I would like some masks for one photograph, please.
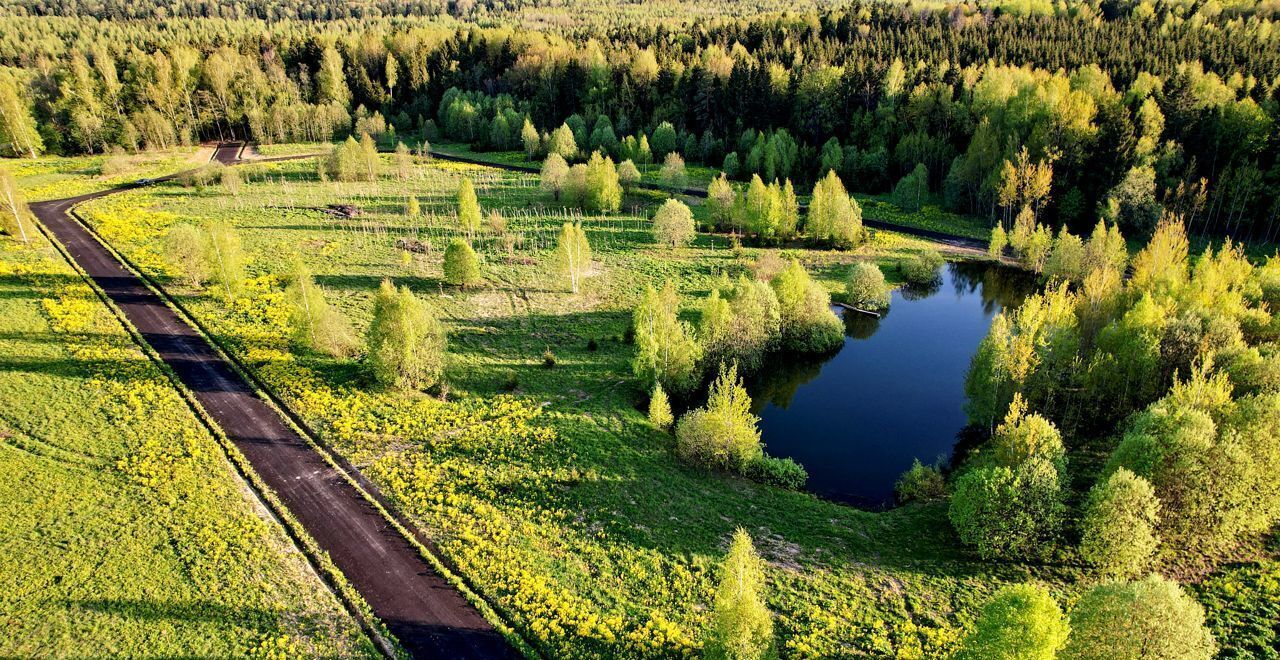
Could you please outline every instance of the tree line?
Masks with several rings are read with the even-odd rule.
[[[138,21],[99,31],[89,19],[5,18],[0,48],[3,148],[12,155],[164,147],[204,138],[243,137],[268,142],[414,133],[469,142],[482,149],[521,149],[527,120],[539,134],[567,125],[584,155],[596,150],[620,163],[629,138],[649,144],[655,163],[673,152],[745,181],[758,174],[766,184],[789,179],[805,189],[834,170],[852,192],[889,193],[910,209],[930,203],[1007,221],[1027,204],[1044,223],[1084,232],[1101,215],[1131,233],[1151,232],[1162,207],[1182,213],[1191,231],[1274,239],[1280,214],[1276,124],[1280,39],[1265,15],[1200,12],[1163,2],[1150,11],[1107,9],[1028,16],[965,5],[913,12],[891,5],[858,2],[828,11],[701,22],[683,29],[651,24],[580,25],[570,30],[531,30],[495,21],[496,28],[418,19],[352,19],[328,22],[185,19],[164,26]],[[1008,196],[1009,166],[1038,167],[1043,185]]]

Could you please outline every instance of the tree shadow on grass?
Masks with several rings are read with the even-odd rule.
[[[79,284],[83,281],[78,275],[47,273],[23,276],[15,275],[0,275],[0,299],[19,299],[23,298],[38,299],[49,297],[49,293],[46,289],[59,286]]]
[[[120,598],[122,599],[92,599],[63,601],[68,608],[79,609],[142,621],[220,622],[233,622],[238,625],[256,628],[263,630],[274,629],[278,620],[277,615],[269,610],[255,607],[232,606],[206,601],[169,601]]]

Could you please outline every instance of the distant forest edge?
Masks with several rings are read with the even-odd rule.
[[[356,19],[333,3],[186,3],[135,8],[124,3],[1,2],[0,55],[0,150],[14,156],[161,148],[235,136],[263,142],[325,141],[366,132],[384,141],[414,144],[437,139],[467,142],[477,150],[525,150],[531,161],[565,146],[560,126],[574,135],[570,161],[598,150],[643,165],[676,153],[740,179],[791,180],[803,188],[834,169],[854,192],[889,193],[909,212],[931,205],[1012,223],[1018,214],[1083,233],[1102,217],[1136,236],[1150,231],[1165,210],[1183,218],[1190,232],[1272,241],[1280,231],[1280,33],[1274,22],[1280,3],[1169,3],[807,4],[813,10],[702,20],[699,15],[776,10],[774,1],[628,4],[611,17],[601,3],[374,2],[363,5]],[[691,24],[631,18],[669,15],[688,5]],[[99,18],[208,16],[219,17],[99,23]],[[538,20],[570,6],[583,9],[573,21]],[[67,14],[55,19],[21,15]]]

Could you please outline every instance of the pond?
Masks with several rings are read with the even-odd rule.
[[[950,456],[959,431],[966,426],[964,380],[972,357],[998,311],[1017,304],[1034,290],[1034,280],[1022,271],[986,264],[954,263],[943,268],[940,281],[928,290],[894,290],[889,311],[879,319],[852,311],[844,312],[846,340],[839,352],[818,358],[776,356],[762,374],[748,384],[768,454],[793,458],[809,472],[808,490],[823,497],[867,508],[882,508],[892,503],[894,483],[916,458],[927,464]]]

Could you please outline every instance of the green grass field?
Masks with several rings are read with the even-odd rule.
[[[44,156],[34,159],[12,159],[3,164],[17,179],[27,202],[66,198],[99,191],[143,178],[153,178],[200,166],[208,162],[213,152],[212,147],[187,147],[169,151],[143,152],[133,154],[103,155],[76,157]]]
[[[620,214],[589,217],[553,206],[534,176],[438,161],[417,165],[411,177],[367,183],[320,183],[313,160],[244,166],[245,183],[239,194],[167,184],[111,196],[82,206],[83,214],[107,240],[162,284],[332,445],[379,485],[524,636],[552,657],[696,656],[709,623],[715,567],[734,527],[745,526],[768,563],[769,607],[776,614],[782,652],[789,657],[937,657],[951,651],[990,592],[1008,582],[1041,581],[1068,604],[1089,585],[1069,553],[1039,565],[984,562],[959,546],[940,503],[869,512],[691,467],[675,458],[672,438],[651,428],[637,407],[644,399],[629,370],[633,347],[623,339],[642,287],[671,278],[679,284],[689,320],[696,319],[695,303],[721,274],[747,273],[759,249],[735,249],[726,236],[699,235],[693,246],[672,251],[654,244],[647,228],[654,195],[628,197]],[[438,310],[450,331],[448,389],[440,396],[391,394],[372,387],[357,359],[330,359],[291,348],[283,284],[293,259],[304,259],[336,305],[361,333],[370,320],[373,293],[383,277],[408,286]],[[250,258],[247,292],[228,305],[213,291],[191,289],[163,253],[163,235],[174,223],[216,220],[234,224]],[[1274,590],[1274,566],[1263,562],[1216,575],[1197,589],[1224,644],[1239,629],[1242,651],[1273,640],[1256,611]],[[454,196],[463,177],[474,180],[485,214],[497,209],[507,222],[504,233],[485,228],[473,241],[485,262],[486,283],[464,291],[441,282],[441,248],[457,235]],[[926,244],[880,231],[872,242],[851,252],[787,249],[837,294],[849,263],[875,259],[895,282],[897,263]],[[549,259],[557,227],[566,220],[582,220],[596,259],[582,292],[571,296]],[[420,199],[423,215],[408,219],[403,210],[410,194]],[[349,204],[361,212],[342,218],[328,207]],[[557,358],[553,369],[542,365],[547,350]]]
[[[384,178],[376,183],[319,183],[312,161],[249,165],[240,195],[168,185],[113,196],[84,206],[84,215],[122,252],[159,279],[319,432],[372,478],[440,542],[441,549],[528,636],[555,655],[584,657],[604,654],[685,655],[696,652],[708,622],[714,566],[733,527],[746,526],[771,563],[772,607],[777,612],[785,650],[796,655],[866,654],[929,658],[951,647],[985,595],[1005,581],[1034,577],[1067,586],[1070,570],[985,565],[957,549],[940,506],[927,506],[872,513],[688,467],[673,457],[671,438],[652,429],[634,406],[643,399],[629,371],[632,347],[623,340],[633,305],[646,284],[673,278],[690,308],[720,274],[745,273],[757,249],[734,250],[726,237],[701,235],[693,247],[672,251],[654,245],[648,231],[649,196],[627,199],[623,214],[582,218],[597,260],[583,292],[573,297],[555,275],[549,257],[558,225],[580,214],[552,207],[533,176],[438,161],[419,167],[409,181]],[[449,400],[386,394],[369,387],[356,362],[297,353],[288,346],[282,277],[294,257],[304,258],[335,303],[362,331],[370,318],[372,293],[384,276],[411,287],[440,311],[450,330]],[[217,218],[234,223],[251,258],[249,292],[229,307],[207,292],[188,289],[163,257],[160,241],[169,225]],[[505,216],[510,243],[488,229],[474,242],[486,261],[487,284],[462,292],[440,281],[440,248],[455,234],[454,195],[463,176],[474,179],[486,213],[495,208]],[[875,258],[893,278],[895,262],[924,244],[882,231],[875,242],[850,253],[792,250],[832,290],[837,292],[849,262]],[[343,219],[322,210],[332,204],[353,204],[364,213]],[[425,215],[410,220],[402,213],[409,193],[419,197]],[[543,352],[555,353],[556,367],[543,368]],[[430,249],[421,253],[397,249],[397,243]]]
[[[0,237],[0,472],[0,656],[225,656],[375,655],[371,644],[285,534],[235,474],[220,445],[201,424],[159,368],[144,355],[109,310],[50,245],[39,236],[28,246]]]

